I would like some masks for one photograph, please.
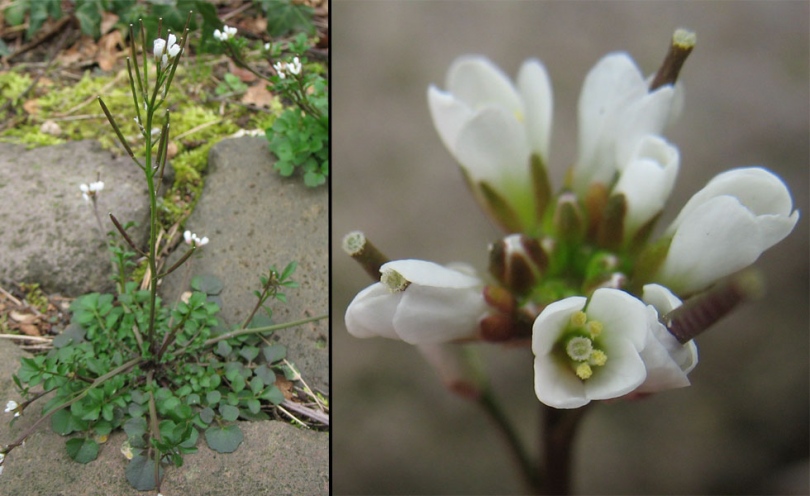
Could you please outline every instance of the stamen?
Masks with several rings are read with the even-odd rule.
[[[578,377],[583,380],[589,379],[592,375],[592,370],[588,363],[581,363],[576,367],[575,372]]]
[[[588,359],[588,363],[595,366],[604,366],[607,361],[607,355],[602,351],[595,348]]]
[[[603,329],[603,324],[598,321],[589,321],[587,324],[587,329],[591,336],[591,338],[595,338],[600,335]]]
[[[573,313],[570,319],[571,325],[575,327],[579,327],[584,326],[587,321],[587,315],[582,311],[578,311]]]

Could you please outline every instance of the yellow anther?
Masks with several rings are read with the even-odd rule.
[[[572,314],[570,320],[571,325],[576,327],[580,327],[584,325],[587,321],[587,315],[581,311],[577,311]]]
[[[607,355],[603,351],[599,350],[593,350],[588,360],[589,364],[596,366],[604,366],[607,361]]]
[[[592,369],[588,363],[580,363],[576,368],[575,372],[578,377],[583,380],[586,380],[592,376]]]
[[[602,323],[598,321],[589,321],[587,324],[587,328],[592,338],[594,338],[601,334],[603,327]]]

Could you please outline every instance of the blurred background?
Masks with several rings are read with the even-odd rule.
[[[808,316],[808,169],[810,129],[808,2],[376,2],[336,0],[332,5],[333,219],[333,378],[332,488],[335,494],[515,494],[524,490],[501,441],[478,408],[445,392],[434,373],[412,346],[385,339],[359,340],[347,334],[341,318],[354,295],[372,281],[340,248],[343,234],[359,228],[389,257],[426,259],[442,263],[465,261],[486,272],[486,245],[500,236],[469,195],[456,165],[433,128],[425,96],[429,83],[443,88],[447,68],[459,54],[483,53],[513,78],[524,58],[542,59],[552,78],[555,105],[550,167],[556,188],[576,154],[576,104],[584,75],[606,52],[627,50],[646,75],[658,69],[675,27],[696,30],[698,43],[680,76],[686,91],[685,111],[666,135],[681,151],[681,173],[661,226],[666,226],[688,198],[721,170],[746,165],[765,165],[786,181],[802,216],[796,230],[757,262],[768,283],[767,296],[738,310],[697,340],[701,359],[689,388],[662,393],[643,401],[598,404],[585,418],[576,445],[574,491],[585,494],[808,494],[810,320]],[[532,382],[531,351],[478,346],[496,392],[535,455],[540,419]]]

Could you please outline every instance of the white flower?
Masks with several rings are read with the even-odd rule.
[[[214,29],[214,37],[223,42],[225,42],[235,36],[237,32],[237,28],[224,25],[222,32],[218,29]]]
[[[84,200],[88,202],[92,199],[96,197],[99,192],[104,189],[104,183],[101,181],[96,181],[89,184],[81,184],[80,187]]]
[[[347,329],[353,336],[362,338],[378,336],[402,340],[411,344],[434,344],[474,336],[478,330],[479,321],[488,310],[482,295],[483,282],[473,274],[442,266],[432,262],[417,260],[400,260],[386,263],[381,268],[381,281],[366,288],[357,295],[346,310],[345,320]]]
[[[18,411],[19,405],[16,401],[13,400],[9,400],[6,406],[5,413],[9,413],[14,412],[14,417],[18,417],[22,414]]]
[[[750,265],[766,250],[786,237],[794,229],[800,214],[793,209],[790,192],[780,178],[763,168],[752,167],[733,169],[719,174],[689,200],[664,235],[671,237],[671,243],[665,259],[655,279],[679,294],[686,294],[706,288],[717,280]]]
[[[159,59],[163,56],[166,45],[166,40],[160,38],[156,38],[153,43],[153,51],[155,59]]]
[[[679,154],[678,149],[658,136],[648,135],[640,140],[633,156],[627,163],[618,165],[621,169],[619,178],[612,190],[612,194],[624,194],[627,204],[627,210],[624,221],[625,239],[629,239],[643,226],[662,210],[673,188],[679,168]]]
[[[184,239],[186,243],[190,245],[195,246],[201,247],[209,243],[209,238],[207,237],[199,238],[196,234],[186,230],[184,233]]]
[[[271,44],[268,42],[263,45],[263,47],[265,51],[269,51],[271,47]]]
[[[581,196],[591,183],[598,182],[608,185],[623,164],[628,164],[642,138],[649,135],[659,135],[677,112],[679,107],[675,89],[669,85],[663,86],[650,93],[647,83],[631,58],[626,53],[613,53],[604,57],[591,69],[584,82],[579,101],[579,148],[578,159],[573,170],[573,188]]]
[[[537,60],[527,60],[520,68],[515,86],[504,73],[483,56],[466,56],[455,60],[448,71],[445,92],[431,85],[428,90],[428,100],[433,122],[444,144],[461,166],[474,194],[479,202],[498,223],[504,227],[517,220],[518,224],[511,231],[532,229],[538,221],[534,195],[531,156],[536,155],[545,167],[548,161],[552,111],[552,94],[550,82],[544,66]],[[493,202],[493,194],[498,196],[511,212],[498,211]]]
[[[533,327],[532,349],[535,355],[535,391],[539,401],[556,408],[578,408],[594,400],[601,400],[619,397],[631,392],[643,383],[647,375],[645,365],[640,355],[649,334],[649,319],[646,305],[622,290],[604,288],[595,290],[589,302],[585,297],[571,297],[549,304],[535,320]]]
[[[176,44],[177,39],[174,34],[169,34],[166,41],[161,38],[154,39],[153,50],[155,58],[161,62],[161,67],[166,68],[169,64],[170,60],[174,59],[179,54],[181,49],[180,45]]]
[[[299,57],[294,57],[293,62],[287,64],[287,70],[290,74],[294,75],[298,75],[300,73],[302,66],[300,62]]]

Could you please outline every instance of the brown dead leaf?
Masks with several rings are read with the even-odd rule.
[[[247,83],[254,82],[257,78],[257,76],[248,70],[239,67],[234,64],[232,60],[229,60],[229,72],[237,76],[243,82]]]
[[[119,18],[118,16],[112,13],[104,12],[102,14],[102,19],[100,25],[100,33],[105,34],[112,30]]]
[[[8,315],[15,321],[22,324],[30,324],[37,320],[37,316],[32,314],[20,312],[13,310]]]
[[[34,115],[38,113],[39,110],[38,105],[38,99],[31,99],[24,102],[22,106],[26,113],[30,115]]]
[[[267,86],[265,82],[262,81],[250,87],[249,87],[241,99],[241,102],[245,104],[252,104],[261,107],[269,108],[275,96],[271,92],[267,90]]]
[[[276,375],[276,379],[275,384],[281,391],[286,399],[291,401],[294,396],[293,391],[293,383],[287,379],[283,376]]]
[[[118,47],[123,45],[121,31],[115,30],[101,37],[98,42],[98,49],[95,56],[95,60],[103,71],[110,71],[114,66],[118,56],[121,52]]]
[[[41,336],[40,330],[36,325],[28,324],[20,324],[20,329],[23,333],[29,336]]]

